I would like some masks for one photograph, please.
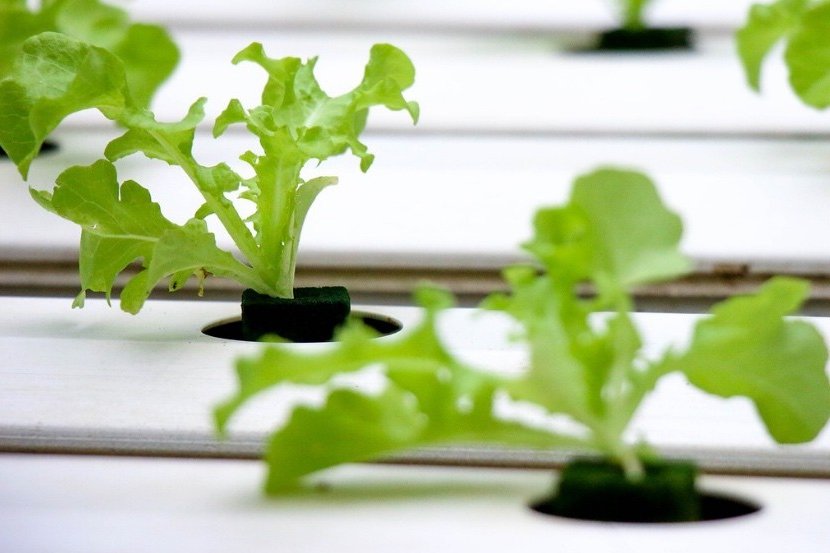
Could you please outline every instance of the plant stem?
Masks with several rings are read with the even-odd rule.
[[[641,461],[634,451],[627,447],[626,447],[619,458],[625,475],[628,480],[634,482],[642,480],[645,475],[645,470]]]
[[[644,17],[645,7],[649,4],[651,0],[623,0],[623,28],[630,30],[641,30],[645,28],[645,24]]]
[[[296,250],[294,243],[296,239],[294,228],[296,194],[302,162],[280,158],[273,168],[272,183],[259,183],[260,192],[258,204],[260,247],[264,259],[276,269],[277,281],[274,285],[278,297],[293,298],[293,287],[295,263],[294,254]]]
[[[631,481],[637,481],[643,478],[645,471],[642,462],[634,449],[624,442],[620,433],[616,432],[616,429],[610,429],[603,425],[592,427],[597,443],[597,448],[613,459],[616,459],[620,464],[627,479]]]
[[[169,142],[163,134],[149,130],[150,135],[164,148],[167,154],[172,157],[187,175],[202,195],[211,211],[216,214],[221,223],[259,277],[258,281],[267,288],[256,291],[273,295],[275,291],[268,282],[268,270],[262,266],[259,250],[252,233],[238,213],[232,206],[228,207],[210,191],[205,188],[199,178],[197,165],[181,154],[175,146]]]
[[[632,386],[623,403],[618,406],[618,414],[617,423],[620,428],[626,428],[639,408],[646,395],[653,390],[660,378],[676,370],[670,353],[662,360],[656,363],[650,364],[644,372],[638,374],[635,379],[632,379]]]

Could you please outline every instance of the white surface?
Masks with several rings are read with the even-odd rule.
[[[343,25],[362,27],[382,26],[478,28],[528,27],[543,28],[598,27],[611,24],[616,14],[616,0],[521,0],[510,3],[494,0],[243,0],[231,4],[217,1],[181,0],[171,4],[162,0],[142,0],[130,2],[120,0],[136,19],[159,21],[175,25],[217,25],[230,22],[240,24],[269,24],[284,27],[295,25],[312,25],[333,28]],[[690,24],[698,26],[732,27],[741,24],[751,0],[708,0],[693,2],[681,0],[656,0],[650,10],[648,19],[656,24]]]
[[[260,345],[219,340],[199,334],[200,327],[233,314],[236,306],[228,303],[194,302],[152,302],[135,318],[92,300],[83,311],[70,311],[68,300],[4,298],[0,302],[0,379],[4,384],[0,392],[0,434],[13,435],[77,436],[80,431],[90,439],[127,432],[146,433],[175,441],[177,434],[211,437],[211,408],[234,391],[233,359],[258,352]],[[646,403],[632,426],[631,437],[646,439],[658,447],[697,448],[700,457],[734,451],[756,452],[783,458],[803,452],[830,452],[830,429],[810,445],[784,449],[772,444],[748,401],[737,399],[726,401],[703,394],[675,375],[666,379]],[[522,371],[524,354],[518,345],[505,342],[509,325],[499,314],[483,314],[467,309],[453,309],[442,321],[442,333],[451,349],[472,365],[500,372]],[[283,388],[263,395],[231,423],[232,432],[259,433],[271,430],[287,413],[295,400],[316,401],[317,393]],[[657,356],[669,345],[683,346],[696,316],[674,314],[640,314],[636,317],[644,333],[648,355]],[[418,317],[417,309],[384,307],[370,310],[398,318],[409,327]],[[830,319],[812,319],[826,336],[830,336]],[[319,348],[325,345],[305,344],[294,347]]]
[[[704,266],[713,263],[747,263],[753,270],[805,273],[830,271],[830,251],[824,238],[830,235],[830,220],[825,213],[830,197],[827,156],[830,141],[682,139],[404,136],[370,135],[364,139],[378,158],[368,174],[361,174],[352,156],[335,159],[308,175],[339,175],[341,183],[322,192],[307,218],[300,249],[300,265],[384,267],[497,268],[523,258],[517,245],[529,238],[532,213],[540,206],[564,202],[573,178],[603,163],[637,167],[654,176],[667,204],[682,215],[687,229],[682,249]],[[77,227],[37,207],[11,164],[0,164],[0,260],[23,260],[75,262],[80,232]],[[183,224],[201,203],[194,188],[178,169],[137,155],[118,162],[120,179],[133,179],[148,187],[168,218]],[[38,188],[49,188],[61,169],[73,163],[88,164],[97,159],[107,139],[104,133],[62,130],[58,135],[63,151],[36,160],[29,183]],[[235,133],[217,142],[205,135],[197,136],[197,156],[204,165],[233,160],[250,145]],[[220,245],[231,245],[219,232]]]
[[[0,465],[0,550],[18,553],[179,552],[303,552],[386,553],[403,550],[411,553],[541,551],[635,551],[643,553],[730,553],[745,550],[755,553],[818,552],[830,539],[826,516],[830,509],[830,481],[769,479],[703,478],[703,488],[753,499],[765,507],[760,513],[745,518],[707,523],[658,525],[616,525],[556,519],[535,514],[525,505],[548,492],[552,479],[546,472],[398,467],[342,467],[320,478],[331,486],[324,492],[310,492],[291,498],[268,500],[257,495],[263,467],[251,462],[1,456]]]
[[[247,107],[257,106],[266,74],[252,63],[231,65],[234,54],[253,41],[262,42],[269,56],[321,57],[316,70],[323,88],[333,96],[351,89],[359,82],[372,44],[385,41],[398,45],[411,56],[417,71],[416,83],[405,95],[421,103],[420,131],[507,132],[533,132],[771,134],[813,133],[826,135],[830,126],[830,113],[822,113],[803,106],[790,91],[780,54],[772,55],[764,71],[764,94],[758,95],[748,89],[730,37],[707,38],[696,52],[629,54],[582,54],[557,51],[556,41],[525,34],[502,36],[435,35],[382,29],[334,34],[314,31],[254,29],[243,32],[178,31],[175,36],[183,51],[182,61],[172,79],[164,85],[153,105],[160,120],[180,120],[190,104],[203,95],[208,97],[206,126],[223,110],[231,98],[240,98]],[[370,128],[410,131],[413,125],[406,115],[377,109],[370,118]],[[97,112],[90,111],[72,117],[70,125],[99,126],[107,124]]]
[[[830,235],[830,222],[822,211],[827,199],[829,113],[819,113],[801,106],[789,90],[780,59],[768,67],[763,97],[748,91],[729,40],[707,41],[698,54],[600,56],[556,53],[546,40],[524,36],[410,33],[389,30],[332,33],[258,28],[244,32],[177,31],[185,54],[179,71],[160,93],[157,104],[161,118],[178,119],[195,98],[210,93],[209,114],[217,114],[234,95],[252,104],[261,90],[262,73],[252,64],[230,65],[232,54],[252,40],[263,40],[271,55],[321,56],[318,68],[324,87],[335,92],[350,88],[361,73],[371,42],[392,40],[408,50],[418,68],[417,83],[410,95],[422,104],[422,122],[414,130],[404,113],[377,112],[365,141],[378,156],[369,174],[360,175],[353,158],[338,159],[320,169],[322,173],[340,175],[342,185],[324,192],[308,217],[299,262],[321,266],[495,268],[520,257],[516,245],[527,238],[531,213],[539,205],[562,201],[573,176],[598,164],[617,163],[642,168],[657,177],[668,202],[687,220],[686,250],[701,263],[745,263],[759,271],[830,272],[824,236]],[[0,260],[50,260],[72,262],[79,230],[36,208],[9,162],[0,162]],[[64,148],[61,154],[36,160],[30,181],[37,188],[49,188],[59,170],[73,163],[89,163],[98,158],[114,129],[90,111],[69,119],[57,134]],[[148,185],[170,218],[183,223],[200,202],[177,170],[136,156],[120,163],[121,174]],[[200,135],[197,148],[202,162],[231,161],[252,144],[234,130],[225,140],[216,144]],[[813,140],[788,140],[791,133],[813,136]]]
[[[211,412],[213,406],[236,390],[233,361],[243,355],[254,355],[262,345],[217,339],[201,334],[203,326],[239,315],[239,304],[202,301],[192,302],[150,302],[138,316],[130,316],[97,300],[88,300],[84,310],[70,310],[70,299],[2,298],[0,302],[0,347],[4,388],[0,395],[0,426],[41,430],[49,428],[119,431],[155,431],[212,433]],[[496,342],[499,327],[483,328],[476,334],[459,332],[471,315],[461,311],[447,329],[457,347],[485,352],[504,346],[504,338]],[[262,432],[270,429],[290,405],[280,404],[273,408],[267,407],[262,418],[255,412],[241,419],[241,430]],[[409,326],[419,317],[419,310],[403,307],[376,307],[367,310],[394,318]],[[294,344],[296,348],[311,349],[326,347],[319,344]]]
[[[304,30],[253,29],[244,31],[217,31],[180,30],[174,34],[183,51],[181,65],[154,102],[156,112],[162,120],[181,120],[192,101],[207,95],[208,123],[236,96],[247,106],[257,105],[266,74],[250,62],[236,66],[229,63],[234,54],[253,41],[263,42],[269,56],[321,57],[316,69],[324,89],[333,95],[352,89],[360,80],[372,43],[391,42],[406,50],[417,68],[416,84],[406,95],[422,104],[420,131],[526,132],[714,133],[718,134],[763,133],[784,135],[792,133],[828,133],[830,115],[802,106],[790,90],[780,54],[772,56],[764,72],[764,95],[757,95],[748,89],[730,37],[705,38],[696,52],[633,54],[580,54],[557,51],[555,40],[523,34],[499,35],[428,34],[381,29],[368,32],[327,33]],[[405,114],[378,110],[370,117],[370,129],[411,130],[411,123]],[[94,111],[72,117],[73,125],[102,125],[102,118]]]

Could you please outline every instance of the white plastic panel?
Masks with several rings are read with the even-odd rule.
[[[418,28],[502,28],[507,27],[530,28],[578,28],[610,25],[614,20],[616,0],[522,0],[510,3],[494,0],[245,0],[231,3],[215,1],[181,0],[172,4],[158,0],[140,0],[131,2],[121,1],[137,19],[160,21],[174,25],[214,25],[231,23],[242,24],[268,24],[282,27],[310,25],[329,27],[348,25],[360,27],[384,26],[402,26]],[[740,25],[751,0],[707,0],[695,2],[680,0],[656,0],[649,13],[649,20],[656,24],[688,24],[700,27],[731,27]]]
[[[369,135],[364,140],[377,157],[368,174],[361,174],[353,157],[338,158],[308,175],[339,174],[340,184],[323,191],[309,214],[300,249],[300,264],[335,267],[497,268],[523,257],[517,245],[529,238],[532,213],[540,206],[564,202],[573,178],[601,164],[640,168],[655,177],[666,202],[683,216],[686,226],[684,250],[704,266],[714,262],[745,263],[757,271],[830,272],[826,235],[830,237],[830,222],[823,207],[830,201],[827,175],[830,141],[550,137],[424,136]],[[0,260],[26,260],[74,263],[79,237],[79,228],[37,207],[11,164],[0,164]],[[121,179],[132,178],[148,187],[169,219],[183,224],[202,203],[194,188],[178,169],[135,155],[118,163]],[[48,189],[61,168],[73,163],[90,163],[98,158],[106,141],[105,133],[62,130],[57,136],[64,149],[36,161],[29,181],[36,187]],[[233,159],[251,145],[236,133],[216,142],[204,134],[197,137],[198,158],[205,165]],[[230,247],[229,240],[217,229],[220,243]]]
[[[0,465],[0,550],[18,553],[181,552],[324,552],[360,553],[474,551],[482,553],[570,551],[637,551],[643,553],[731,552],[745,550],[762,553],[819,551],[830,539],[826,516],[830,509],[830,481],[771,479],[703,478],[705,489],[750,498],[765,507],[760,513],[745,518],[709,523],[652,526],[591,523],[544,517],[529,510],[526,504],[548,492],[553,480],[548,472],[433,468],[346,466],[316,479],[327,484],[323,490],[270,501],[257,495],[263,468],[252,462],[3,456]]]
[[[233,361],[241,355],[253,355],[262,346],[214,339],[198,333],[201,327],[234,314],[239,308],[231,303],[193,302],[150,302],[138,316],[129,316],[91,299],[83,311],[69,310],[69,299],[4,298],[0,303],[0,348],[4,360],[0,367],[0,449],[22,444],[28,449],[151,451],[155,453],[193,451],[203,453],[217,449],[212,437],[211,409],[235,390]],[[680,376],[667,378],[644,405],[631,430],[631,439],[643,438],[671,452],[681,451],[717,466],[721,457],[737,456],[748,465],[744,469],[794,473],[830,473],[830,430],[826,430],[813,444],[784,449],[772,444],[749,401],[716,399],[691,388]],[[469,309],[453,309],[442,321],[442,333],[451,349],[472,365],[510,375],[524,368],[524,351],[507,341],[510,324],[497,314],[484,315]],[[297,401],[316,403],[322,399],[318,392],[287,387],[265,395],[231,423],[232,434],[255,441],[281,421]],[[657,357],[670,345],[682,346],[687,341],[696,316],[671,314],[637,314],[636,319],[644,333],[647,354]],[[419,317],[414,308],[375,307],[369,310],[399,319],[409,328]],[[369,376],[348,382],[351,387],[370,387],[379,385]],[[830,337],[830,319],[810,319]],[[251,454],[250,442],[242,441],[236,453]],[[300,344],[300,349],[327,347],[319,344]]]
[[[199,31],[188,29],[174,33],[184,52],[180,67],[158,96],[154,106],[161,119],[179,120],[192,101],[207,95],[209,122],[234,96],[251,106],[259,98],[265,74],[253,64],[231,65],[233,55],[254,40],[263,43],[269,56],[321,56],[317,67],[322,85],[332,94],[351,89],[360,80],[371,44],[388,41],[404,49],[416,63],[417,79],[408,96],[419,101],[423,110],[419,131],[512,132],[670,133],[757,134],[826,133],[830,114],[817,112],[800,104],[790,90],[782,61],[774,54],[765,70],[763,95],[754,94],[746,85],[731,37],[704,37],[697,51],[635,54],[582,54],[558,50],[556,39],[524,34],[494,35],[434,34],[380,29],[369,32],[330,33],[305,30],[274,30],[257,28],[246,30]],[[412,125],[404,114],[379,111],[371,117],[370,128],[411,131]],[[90,111],[72,119],[74,125],[102,125],[101,117]]]

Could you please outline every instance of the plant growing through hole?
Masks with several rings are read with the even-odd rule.
[[[652,4],[653,0],[614,0],[620,21],[620,27],[629,30],[640,30],[647,27],[645,15],[648,7]]]
[[[785,42],[784,57],[789,73],[789,81],[793,90],[804,104],[821,110],[830,106],[830,5],[830,0],[778,0],[767,4],[756,4],[751,7],[745,25],[735,33],[738,51],[749,86],[756,91],[760,91],[763,66],[770,53],[780,42]]]
[[[23,0],[0,0],[0,81],[20,71],[14,67],[26,61],[20,59],[29,55],[28,49],[23,46],[26,40],[43,32],[57,32],[108,50],[121,61],[133,103],[137,106],[148,106],[157,89],[173,72],[179,61],[179,51],[166,29],[156,25],[132,22],[125,10],[96,0],[42,0],[36,3]],[[3,123],[0,127],[0,146],[25,170],[38,150],[32,151],[32,139],[22,140],[17,128],[20,124],[13,115],[21,99],[19,89],[5,85],[0,96],[0,111],[3,115]],[[52,112],[48,115],[40,111],[38,122],[33,122],[32,130],[39,134],[38,149],[42,140],[76,105],[52,105]],[[48,82],[38,83],[30,81],[25,84],[30,87],[49,86]]]
[[[601,51],[626,51],[633,52],[675,50],[688,50],[693,47],[694,37],[692,30],[687,27],[656,27],[648,24],[646,15],[654,0],[614,0],[612,3],[617,13],[617,27],[600,33],[593,49]]]
[[[372,332],[353,323],[342,331],[338,345],[312,354],[275,345],[266,347],[259,356],[237,362],[238,391],[214,410],[218,432],[227,432],[230,419],[252,398],[271,388],[288,385],[322,386],[326,400],[319,406],[296,405],[285,423],[269,437],[264,454],[269,468],[265,491],[276,494],[296,486],[304,475],[342,463],[367,460],[414,447],[455,443],[486,443],[544,448],[561,447],[580,452],[592,452],[619,464],[632,481],[643,475],[644,460],[655,455],[646,445],[629,441],[626,430],[648,393],[666,374],[682,373],[690,383],[705,392],[724,397],[745,396],[753,402],[770,435],[781,444],[812,441],[830,417],[830,385],[825,369],[827,350],[818,330],[806,322],[784,318],[797,310],[809,292],[806,282],[789,278],[773,278],[756,293],[723,301],[696,325],[687,349],[669,349],[656,359],[646,358],[633,316],[631,288],[639,284],[670,279],[686,273],[691,263],[677,250],[682,230],[680,218],[663,206],[651,181],[643,174],[619,169],[602,169],[577,179],[567,204],[537,211],[533,238],[523,245],[538,264],[509,267],[504,273],[511,292],[489,296],[482,307],[502,312],[515,322],[528,352],[527,366],[519,376],[506,376],[468,366],[444,346],[436,326],[442,311],[453,303],[449,294],[430,288],[420,288],[415,297],[425,310],[423,322],[399,339],[372,340]],[[551,417],[566,417],[577,430],[566,432],[508,416],[496,404],[506,396],[510,401],[540,406]],[[381,370],[383,387],[366,392],[335,379],[365,370]],[[582,299],[576,289],[586,282],[596,287],[596,297]]]
[[[297,58],[270,59],[258,42],[250,45],[234,56],[233,63],[252,62],[268,74],[259,106],[248,109],[233,99],[213,123],[213,137],[220,137],[230,125],[241,124],[258,140],[261,152],[246,151],[239,157],[252,169],[249,176],[240,175],[227,164],[201,165],[192,152],[196,129],[204,117],[205,97],[194,102],[181,122],[158,122],[153,114],[134,100],[122,61],[108,51],[57,33],[42,33],[23,43],[24,55],[10,77],[0,85],[0,106],[10,123],[5,131],[11,140],[35,152],[46,133],[64,114],[92,107],[127,130],[107,145],[104,158],[88,166],[72,166],[58,176],[53,192],[31,190],[39,205],[81,226],[80,267],[82,289],[74,304],[82,307],[87,291],[104,292],[109,299],[116,277],[135,260],[141,259],[142,270],[128,281],[119,297],[122,310],[138,313],[155,284],[168,277],[173,291],[194,275],[201,281],[208,273],[231,278],[260,293],[271,296],[291,298],[298,242],[307,212],[318,193],[338,179],[326,176],[304,180],[300,172],[310,161],[320,162],[350,150],[359,159],[362,171],[369,169],[374,157],[359,139],[372,106],[405,111],[416,121],[419,105],[404,98],[403,91],[414,83],[414,68],[408,57],[393,45],[373,45],[361,82],[352,91],[331,98],[321,88],[314,75],[316,57],[304,62]],[[187,223],[178,224],[166,219],[146,188],[131,180],[119,183],[114,162],[136,152],[181,168],[205,200]],[[219,220],[241,253],[242,259],[219,248],[205,221],[212,216]],[[236,199],[254,204],[253,214],[248,218],[242,215]],[[17,162],[22,174],[27,174],[29,155]]]

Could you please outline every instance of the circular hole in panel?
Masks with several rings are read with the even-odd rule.
[[[403,326],[400,322],[393,318],[377,314],[358,311],[354,311],[349,316],[349,320],[358,320],[363,324],[379,333],[378,337],[387,336],[399,332]],[[220,321],[209,325],[202,329],[203,334],[216,338],[241,341],[251,341],[244,337],[241,318],[236,318]]]
[[[698,522],[714,521],[731,519],[755,514],[761,510],[760,506],[748,500],[717,494],[700,492],[701,506],[701,519],[693,521],[681,522],[679,524],[691,524]],[[562,518],[619,523],[644,524],[677,524],[678,522],[619,520],[594,519],[586,517],[574,517],[552,511],[546,499],[529,505],[532,510],[543,515]]]

